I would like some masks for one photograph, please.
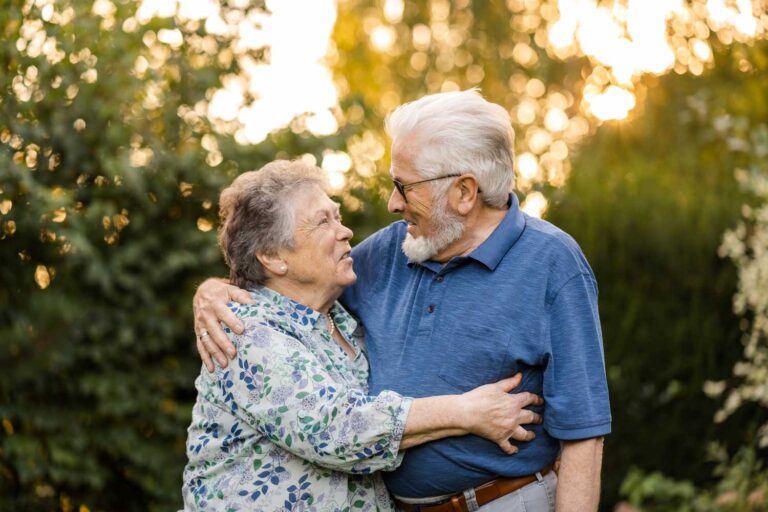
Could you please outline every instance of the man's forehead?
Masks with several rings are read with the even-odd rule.
[[[417,145],[412,141],[404,141],[398,140],[393,142],[391,150],[392,160],[409,161],[413,159],[418,149]]]
[[[402,178],[402,175],[417,175],[417,173],[413,166],[413,161],[412,152],[404,149],[399,150],[393,145],[390,168],[389,170],[390,176],[394,179]]]

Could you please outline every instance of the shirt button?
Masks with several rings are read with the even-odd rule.
[[[431,304],[427,308],[427,312],[429,313],[433,313],[435,309],[435,306]]]
[[[444,276],[437,276],[435,279],[438,283],[443,282],[444,278]]]

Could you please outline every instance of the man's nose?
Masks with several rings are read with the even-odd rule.
[[[402,213],[405,207],[405,201],[403,197],[397,189],[393,188],[389,198],[387,207],[390,213]]]

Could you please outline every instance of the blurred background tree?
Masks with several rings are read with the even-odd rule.
[[[179,506],[185,435],[199,362],[194,352],[190,302],[195,283],[224,271],[215,244],[217,192],[239,173],[277,158],[301,158],[325,168],[358,240],[394,219],[386,212],[388,149],[382,126],[384,115],[397,105],[427,93],[478,86],[488,99],[509,108],[516,133],[517,191],[528,214],[546,217],[572,234],[583,247],[597,274],[614,420],[605,455],[603,508],[640,507],[649,510],[743,510],[764,508],[767,477],[762,467],[766,396],[766,175],[768,99],[768,13],[758,0],[685,2],[510,0],[503,2],[370,0],[196,1],[26,0],[0,12],[0,360],[0,510],[169,510]],[[704,395],[703,386],[712,395],[728,392],[724,405]]]

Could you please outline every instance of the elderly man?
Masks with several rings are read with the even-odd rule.
[[[434,512],[457,510],[589,512],[598,509],[603,436],[609,433],[611,422],[594,276],[579,247],[571,237],[549,223],[523,214],[513,189],[513,135],[508,113],[473,90],[430,95],[400,107],[387,118],[386,129],[392,140],[391,175],[394,185],[387,209],[404,219],[379,231],[352,250],[358,280],[341,299],[364,323],[371,367],[370,393],[390,389],[414,397],[463,392],[520,371],[524,378],[519,388],[544,397],[543,424],[531,426],[536,438],[529,442],[514,442],[520,451],[508,456],[494,444],[473,435],[440,440],[408,450],[402,465],[384,478],[401,509]],[[203,358],[211,368],[210,354],[226,364],[222,350],[233,350],[218,328],[218,319],[237,327],[222,304],[243,296],[230,286],[211,279],[202,285],[195,299],[197,332],[211,332],[197,342]],[[559,456],[560,462],[557,477],[550,469]]]

